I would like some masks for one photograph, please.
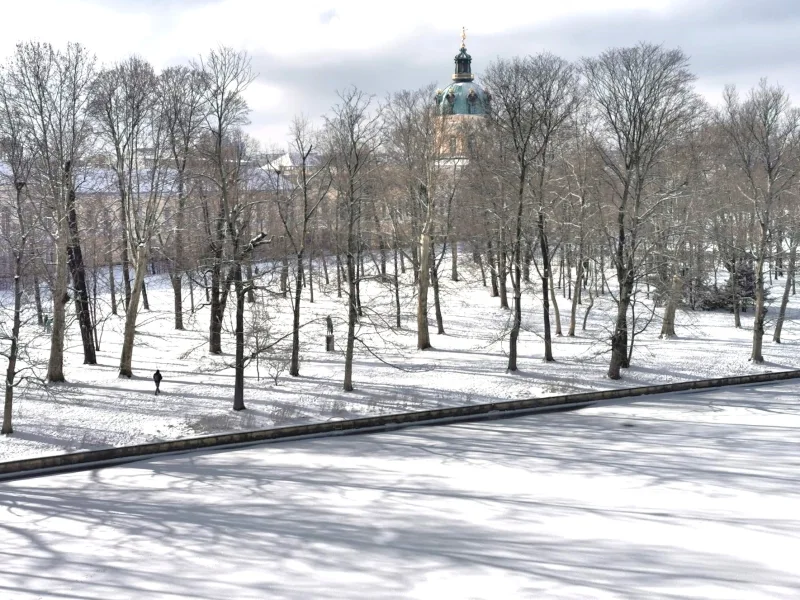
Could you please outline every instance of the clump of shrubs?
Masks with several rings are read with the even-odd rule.
[[[729,277],[722,285],[715,286],[704,282],[695,292],[697,300],[696,305],[701,310],[726,310],[733,312],[735,307],[734,302],[738,298],[743,313],[755,304],[755,273],[752,261],[748,260],[739,262],[736,266],[736,274],[733,273],[733,265],[728,265]]]

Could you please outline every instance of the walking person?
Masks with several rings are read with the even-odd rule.
[[[163,378],[159,370],[157,369],[153,375],[153,379],[155,383],[156,388],[155,393],[155,395],[159,395],[160,391],[160,382],[161,382]]]

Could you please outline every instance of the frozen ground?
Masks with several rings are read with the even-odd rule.
[[[597,298],[586,329],[573,338],[554,336],[555,363],[542,363],[541,310],[537,284],[526,291],[523,301],[525,330],[520,337],[519,372],[506,373],[507,330],[510,316],[479,282],[478,273],[464,262],[459,283],[442,277],[445,335],[436,335],[432,294],[430,310],[433,350],[417,352],[414,328],[415,297],[407,273],[402,290],[403,330],[387,329],[393,321],[392,292],[374,279],[364,283],[362,299],[367,313],[358,335],[369,346],[357,345],[354,369],[355,393],[342,392],[346,314],[346,299],[336,297],[335,280],[320,289],[321,273],[315,273],[315,303],[309,303],[309,290],[304,290],[301,377],[292,379],[285,370],[275,383],[268,373],[277,361],[266,361],[248,368],[245,397],[248,411],[232,412],[233,370],[224,366],[232,361],[233,348],[230,321],[223,337],[225,357],[211,357],[207,352],[208,308],[186,317],[187,331],[173,330],[171,288],[164,276],[147,277],[152,311],[141,311],[133,360],[134,379],[117,377],[121,343],[122,317],[109,317],[103,324],[98,366],[84,366],[77,324],[71,324],[65,370],[68,384],[50,387],[47,393],[30,389],[14,402],[14,436],[0,438],[0,460],[185,437],[201,434],[465,404],[795,368],[800,368],[799,296],[792,297],[782,345],[770,342],[776,307],[770,309],[764,352],[768,364],[759,366],[748,363],[752,333],[752,313],[743,314],[743,329],[734,329],[731,313],[678,311],[678,340],[658,340],[660,309],[646,332],[637,337],[632,366],[617,383],[606,379],[609,331],[614,310],[608,295]],[[290,300],[265,293],[260,320],[274,340],[290,333]],[[333,316],[338,353],[324,353],[324,316]],[[163,395],[154,397],[151,375],[157,366],[164,376]],[[566,333],[570,302],[559,295],[562,320]],[[771,294],[777,304],[782,292],[783,279],[776,283]],[[47,339],[42,338],[38,355],[46,360]],[[277,351],[279,364],[287,356],[286,342]],[[583,319],[585,304],[578,309],[579,324]],[[195,300],[200,301],[202,292],[195,287]],[[276,279],[264,283],[277,290]],[[188,288],[183,295],[188,312]],[[446,260],[441,272],[450,274]]]
[[[610,403],[582,411],[343,438],[333,438],[158,459],[119,467],[0,484],[0,529],[3,537],[0,596],[9,599],[277,599],[296,600],[335,598],[526,599],[795,599],[800,597],[800,492],[797,485],[800,438],[800,382],[654,397],[635,403]]]

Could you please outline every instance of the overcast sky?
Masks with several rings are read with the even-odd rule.
[[[258,78],[248,93],[252,123],[248,129],[264,146],[284,145],[291,116],[301,112],[317,120],[336,100],[336,90],[353,84],[381,98],[390,92],[437,82],[443,87],[449,81],[463,26],[467,27],[467,43],[477,77],[492,59],[549,51],[571,60],[598,53],[607,48],[648,41],[681,48],[690,56],[700,92],[716,103],[726,82],[747,90],[763,76],[783,85],[800,105],[800,0],[553,0],[540,2],[507,0],[445,2],[406,0],[397,2],[335,0],[2,0],[0,55],[9,57],[17,41],[36,39],[58,45],[77,40],[93,50],[101,64],[110,64],[132,54],[142,55],[158,68],[185,63],[221,43],[249,51]]]

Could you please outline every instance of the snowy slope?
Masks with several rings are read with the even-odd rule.
[[[800,597],[800,494],[797,483],[800,418],[798,382],[657,397],[634,403],[611,403],[583,411],[344,438],[286,443],[242,450],[165,458],[114,468],[0,484],[0,524],[4,536],[0,594],[4,599],[63,598],[100,599],[324,599],[328,598],[503,599],[793,599]]]
[[[369,311],[358,334],[370,347],[357,345],[354,371],[355,393],[342,392],[347,301],[336,296],[335,281],[319,290],[321,277],[315,272],[315,304],[309,303],[309,290],[304,290],[301,378],[291,378],[285,370],[275,385],[264,362],[248,368],[245,397],[248,411],[232,412],[233,370],[229,368],[234,350],[230,321],[222,338],[226,355],[214,358],[207,353],[208,308],[187,317],[187,331],[173,330],[171,289],[165,276],[147,277],[152,311],[141,311],[133,360],[134,379],[117,378],[121,343],[122,317],[108,317],[103,326],[98,366],[83,366],[77,323],[71,326],[65,368],[68,384],[49,387],[48,392],[29,388],[14,404],[15,435],[0,439],[0,460],[169,439],[219,432],[455,405],[786,369],[799,368],[800,296],[792,298],[782,345],[772,344],[770,322],[764,350],[768,363],[759,367],[748,362],[752,332],[752,312],[743,314],[743,329],[734,329],[732,314],[679,311],[677,320],[678,340],[658,340],[660,310],[647,332],[637,337],[632,366],[617,383],[605,378],[609,357],[607,341],[614,311],[608,295],[597,298],[586,329],[573,338],[553,336],[555,363],[542,363],[541,307],[535,284],[523,298],[524,328],[520,340],[519,372],[506,373],[507,330],[510,316],[480,283],[477,273],[463,264],[459,283],[442,277],[445,335],[437,335],[431,298],[432,351],[416,351],[413,290],[407,273],[402,291],[403,330],[389,330],[385,323],[394,323],[390,290],[374,280],[365,283],[362,299]],[[277,339],[291,332],[290,300],[265,293],[271,338]],[[324,353],[324,316],[334,318],[338,353]],[[154,397],[151,373],[158,367],[164,375],[163,395]],[[570,302],[558,295],[566,333]],[[47,340],[42,338],[38,357],[46,361]],[[771,295],[778,302],[783,280],[776,282]],[[277,354],[287,357],[286,341]],[[583,318],[585,305],[578,308],[579,324]],[[441,272],[450,273],[446,260]],[[197,302],[202,293],[195,287]],[[778,312],[772,307],[768,319]],[[188,289],[184,294],[188,311]]]

